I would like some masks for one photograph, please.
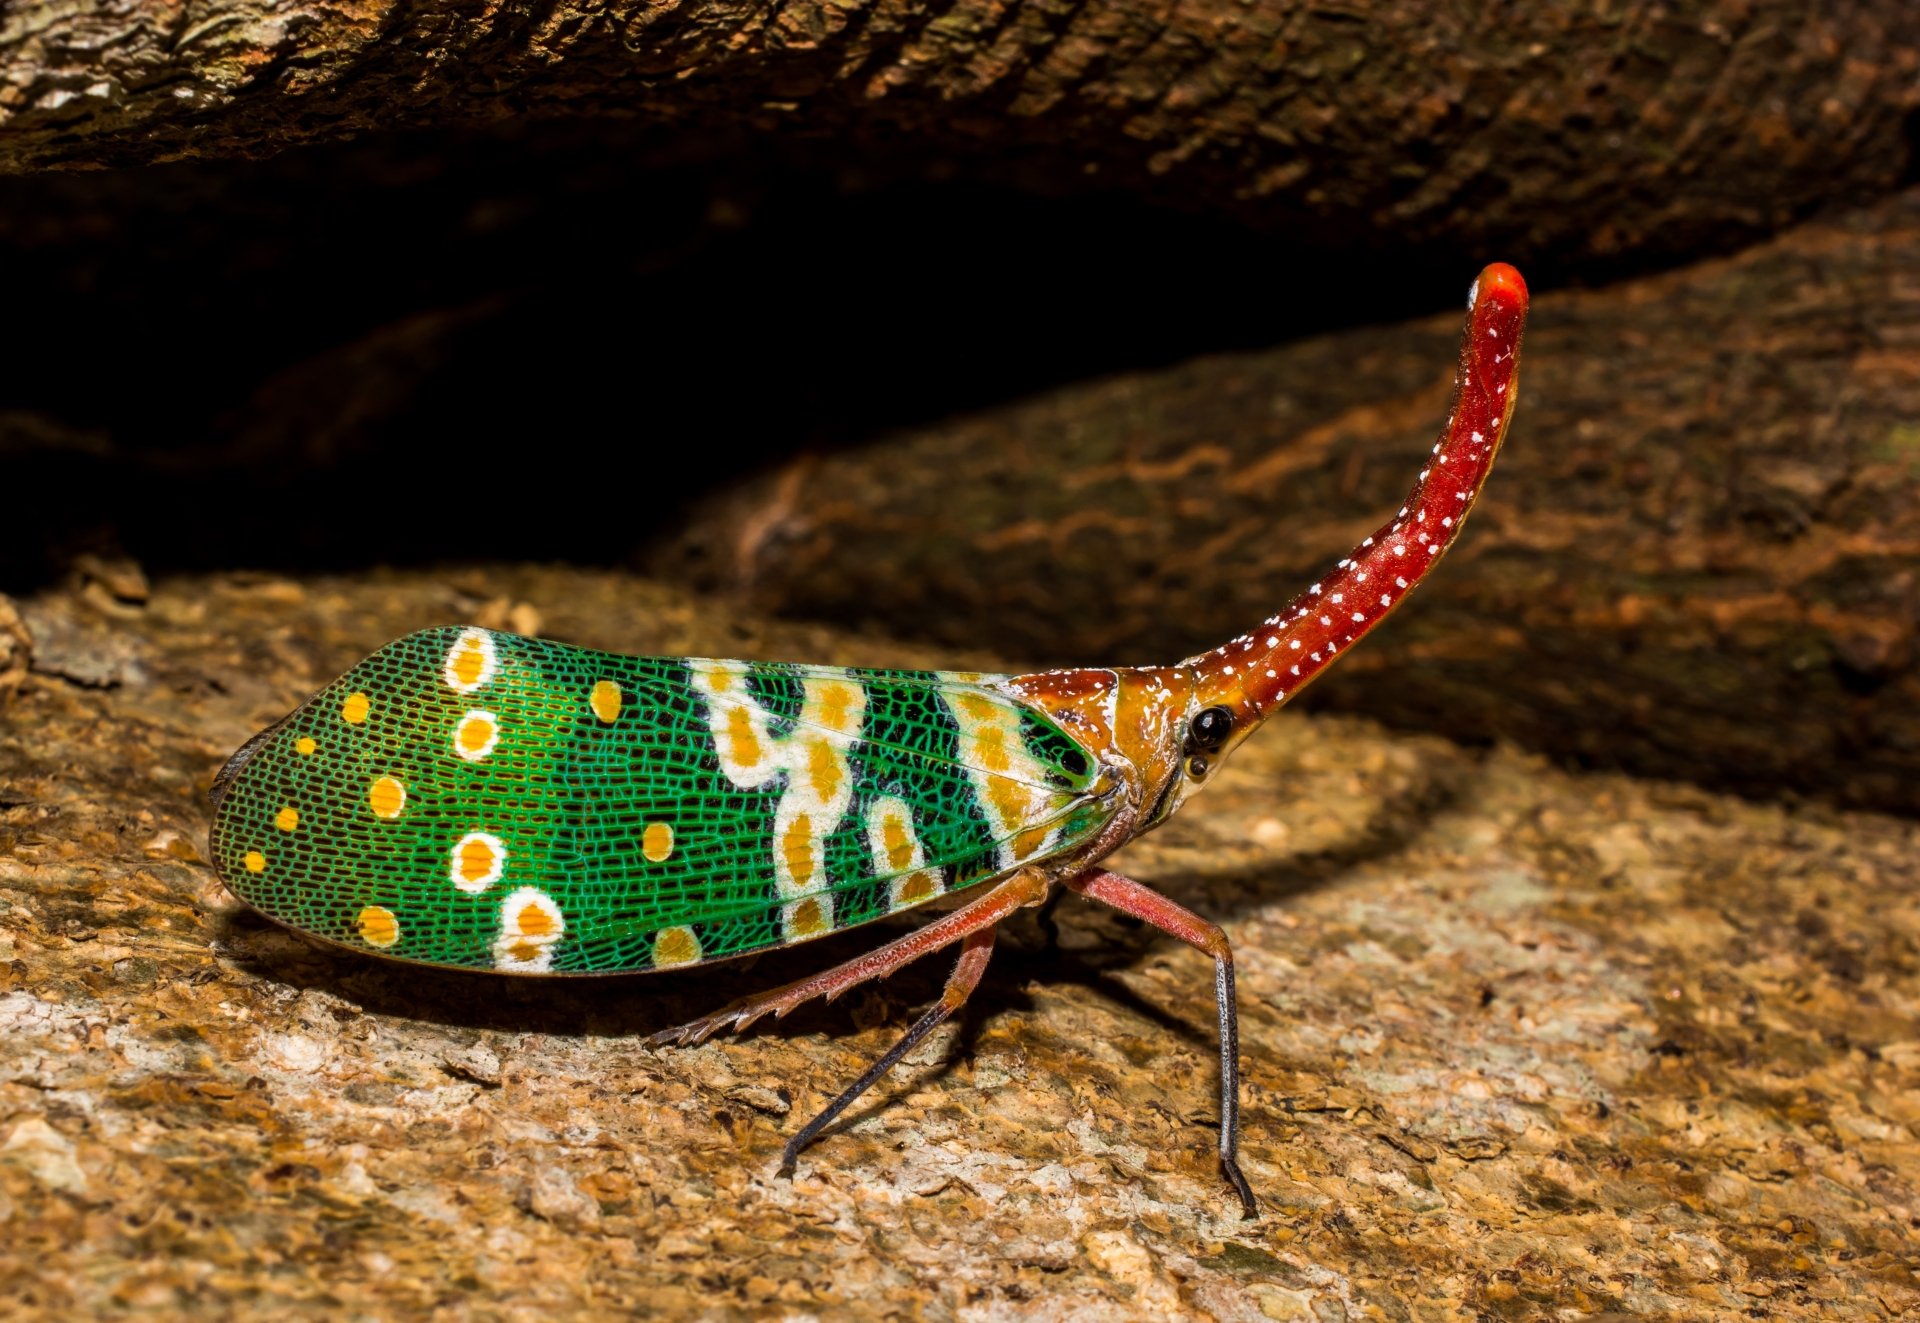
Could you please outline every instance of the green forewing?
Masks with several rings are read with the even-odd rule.
[[[906,909],[1089,840],[1107,820],[1095,759],[1052,721],[995,687],[993,677],[615,655],[480,629],[442,628],[412,635],[382,648],[239,753],[219,777],[212,843],[216,865],[242,898],[271,917],[323,938],[430,964],[527,972],[616,972],[685,964],[796,942]]]

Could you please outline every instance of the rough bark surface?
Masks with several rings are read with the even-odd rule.
[[[1909,192],[1850,218],[1810,224],[1742,256],[1597,292],[1544,294],[1535,303],[1513,435],[1462,545],[1375,644],[1361,650],[1309,700],[1470,739],[1501,738],[1595,762],[1767,794],[1787,789],[1904,811],[1920,809],[1920,258],[1920,192]],[[1444,416],[1459,326],[1456,314],[1075,387],[842,454],[801,458],[708,508],[658,564],[749,592],[760,606],[813,617],[876,622],[952,643],[981,643],[1044,662],[1167,661],[1213,644],[1271,612],[1394,510]]]
[[[912,0],[800,0],[775,7],[735,0],[553,5],[245,0],[97,5],[25,0],[0,19],[0,168],[139,165],[178,157],[250,155],[392,127],[443,127],[601,116],[710,132],[730,128],[861,141],[863,154],[944,155],[1059,190],[1096,188],[1150,194],[1302,235],[1489,248],[1523,259],[1551,251],[1577,262],[1696,251],[1769,230],[1826,199],[1887,190],[1908,166],[1904,117],[1920,100],[1920,36],[1908,0],[1864,0],[1814,7],[1783,1],[1531,5],[1487,9],[1413,1],[1352,7],[1283,0],[965,0],[939,7]]]
[[[895,1035],[945,971],[943,961],[747,1040],[654,1052],[635,1035],[853,950],[863,938],[675,979],[508,983],[368,962],[319,950],[238,910],[201,860],[209,776],[230,748],[365,651],[412,626],[466,617],[618,648],[914,663],[928,654],[813,629],[740,623],[709,603],[631,579],[532,569],[305,580],[228,576],[147,584],[131,565],[98,560],[75,586],[21,603],[33,666],[0,718],[0,1292],[8,1318],[278,1316],[951,1318],[1528,1319],[1566,1314],[1724,1320],[1911,1317],[1920,1204],[1920,827],[1893,818],[1752,804],[1606,774],[1568,775],[1506,749],[1480,754],[1343,718],[1288,718],[1236,757],[1210,789],[1123,865],[1225,924],[1239,950],[1248,1102],[1244,1158],[1266,1212],[1244,1224],[1211,1164],[1214,1077],[1210,971],[1191,953],[1075,905],[1057,953],[1008,943],[966,1025],[920,1054],[783,1181],[769,1175],[783,1134]]]

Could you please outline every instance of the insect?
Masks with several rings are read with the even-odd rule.
[[[1081,669],[1012,676],[616,655],[475,628],[428,629],[386,645],[235,753],[213,783],[212,859],[234,892],[268,917],[330,943],[423,964],[529,975],[577,975],[674,969],[805,941],[958,895],[959,907],[832,970],[736,1002],[653,1039],[687,1045],[843,991],[954,943],[960,952],[941,996],[887,1053],[791,1138],[783,1153],[783,1174],[821,1130],[966,1001],[986,970],[1000,921],[1064,889],[1131,914],[1197,948],[1215,961],[1220,1054],[1219,1166],[1250,1218],[1257,1206],[1237,1160],[1238,1056],[1234,960],[1223,930],[1142,884],[1100,866],[1114,849],[1169,819],[1267,717],[1392,612],[1456,538],[1493,463],[1513,410],[1528,291],[1511,266],[1483,270],[1471,295],[1452,414],[1402,509],[1323,578],[1249,633],[1171,667]]]

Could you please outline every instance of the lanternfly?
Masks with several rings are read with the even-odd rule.
[[[891,1050],[789,1141],[782,1171],[823,1128],[966,1000],[984,974],[1000,921],[1062,888],[1144,919],[1214,959],[1221,1046],[1220,1166],[1251,1217],[1255,1201],[1236,1160],[1238,1067],[1233,957],[1222,929],[1100,862],[1174,813],[1256,727],[1394,609],[1457,536],[1492,465],[1514,407],[1527,289],[1511,266],[1491,265],[1473,287],[1451,418],[1403,508],[1320,581],[1247,634],[1176,665],[1006,675],[832,668],[705,659],[620,656],[474,628],[429,629],[389,644],[239,750],[215,778],[212,857],[235,893],[271,918],[330,942],[422,964],[536,975],[620,973],[693,965],[805,941],[967,891],[956,909],[834,970],[748,998],[655,1038],[690,1044],[890,973],[915,958],[957,942],[961,953],[941,997]]]

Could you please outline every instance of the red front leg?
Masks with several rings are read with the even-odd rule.
[[[1050,885],[1042,873],[1024,868],[1001,880],[980,898],[906,936],[827,971],[776,990],[748,997],[712,1014],[654,1035],[646,1041],[653,1045],[698,1043],[721,1029],[743,1029],[767,1013],[779,1018],[816,996],[830,1000],[862,982],[885,976],[923,955],[958,941],[963,947],[939,1001],[929,1008],[894,1046],[802,1128],[784,1148],[778,1174],[791,1177],[798,1155],[830,1124],[917,1045],[957,1011],[977,987],[992,955],[996,925],[1021,906],[1037,904],[1047,896]]]
[[[1238,1115],[1238,1059],[1237,1004],[1232,950],[1222,929],[1140,883],[1108,871],[1095,871],[1065,882],[1069,889],[1135,917],[1213,957],[1216,968],[1216,994],[1221,1054],[1221,1114],[1219,1155],[1222,1171],[1240,1198],[1246,1219],[1257,1217],[1257,1204],[1237,1161]]]
[[[902,937],[823,972],[785,986],[745,997],[715,1012],[651,1035],[646,1041],[651,1046],[699,1044],[718,1031],[742,1031],[768,1013],[779,1019],[815,997],[830,1001],[863,982],[889,975],[912,961],[981,930],[989,929],[1022,907],[1039,903],[1047,895],[1048,883],[1040,873],[1023,869],[994,884],[983,896]]]

